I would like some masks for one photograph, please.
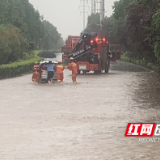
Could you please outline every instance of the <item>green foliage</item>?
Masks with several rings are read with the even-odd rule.
[[[122,45],[123,49],[130,51],[129,57],[134,58],[141,60],[145,58],[147,62],[157,63],[155,62],[160,61],[160,5],[158,5],[160,2],[159,0],[120,0],[116,2],[115,2],[113,7],[114,11],[113,15],[110,17],[105,19],[104,27],[107,35],[108,32],[109,34],[110,43],[119,43]]]
[[[154,52],[156,56],[158,59],[159,62],[160,60],[160,8],[153,16],[153,24],[155,27],[157,32],[156,37],[156,42],[154,44]]]
[[[104,26],[105,30],[104,31],[106,35],[109,33],[109,37],[110,43],[119,43],[126,47],[126,17],[127,19],[126,9],[133,0],[122,0],[114,2],[114,4],[113,8],[114,12],[112,16],[108,18],[106,18],[104,22]],[[110,27],[105,27],[108,25]]]
[[[156,43],[155,41],[154,48],[155,55],[158,59],[159,61],[160,59],[160,42],[158,40]]]
[[[5,63],[9,63],[23,58],[23,52],[29,52],[33,50],[34,49],[43,49],[47,50],[52,49],[57,49],[61,48],[62,45],[63,47],[63,40],[61,36],[55,27],[47,21],[43,20],[43,16],[40,16],[39,12],[35,10],[32,4],[30,4],[28,0],[0,0],[0,64]]]
[[[111,43],[118,43],[118,38],[115,38],[116,36],[114,25],[114,21],[115,23],[113,16],[109,17],[105,17],[105,19],[102,26],[102,31],[109,41]]]
[[[132,1],[132,3],[136,0],[122,0],[114,2],[114,6],[113,7],[114,11],[113,15],[115,19],[123,22],[127,14],[126,13],[126,9]]]
[[[115,2],[113,7],[114,11],[113,15],[110,17],[106,17],[102,25],[102,32],[101,34],[100,27],[100,17],[98,13],[96,14],[92,14],[92,15],[88,17],[88,22],[87,27],[85,31],[90,32],[96,32],[100,35],[106,36],[110,43],[119,43],[123,45],[124,47],[126,44],[126,31],[125,24],[127,15],[126,14],[126,9],[131,2],[133,2],[133,0],[121,0]]]
[[[27,47],[27,43],[26,40],[19,29],[10,24],[6,24],[8,25],[0,25],[0,64],[2,64],[15,61],[16,60],[23,57],[23,51],[25,51]]]
[[[160,8],[153,16],[153,24],[155,25],[156,29],[156,30],[160,30]]]
[[[115,2],[113,8],[114,12],[111,17],[106,17],[102,25],[102,30],[103,34],[107,37],[110,43],[118,43],[122,45],[122,49],[125,51],[127,50],[126,54],[122,55],[122,59],[130,62],[148,67],[156,71],[160,69],[156,66],[159,65],[160,67],[160,0],[120,0]],[[99,18],[98,21],[96,15],[92,14],[92,15],[88,17],[88,23],[86,31],[93,31],[101,34],[100,27],[96,24],[99,24]]]
[[[43,23],[44,30],[43,31],[44,33],[42,37],[39,41],[40,50],[41,49],[47,50],[54,49],[60,49],[58,48],[62,47],[63,43],[63,41],[60,34],[58,33],[57,28],[52,25],[52,24],[47,21],[44,20],[42,23]]]
[[[29,41],[32,41],[37,42],[40,37],[42,37],[43,31],[43,25],[41,21],[41,18],[37,10],[36,12],[35,10],[28,0],[1,0],[0,3],[0,13],[1,17],[0,20],[0,24],[7,24],[9,23],[15,26],[21,30],[25,34]]]
[[[97,12],[97,14],[93,14],[89,16],[88,17],[88,21],[87,26],[84,32],[89,32],[87,33],[94,32],[99,33],[100,31],[100,16]]]
[[[34,65],[35,62],[38,61],[42,60],[43,59],[39,57],[36,55],[40,52],[39,51],[35,51],[34,56],[35,54],[34,58],[24,61],[16,62],[9,64],[0,65],[0,79],[8,78],[18,76],[16,75],[24,74],[26,72],[32,71],[32,69]]]
[[[149,68],[147,69],[151,69],[155,71],[156,72],[160,72],[160,70],[159,65],[157,65],[153,63],[150,62],[149,64],[146,60],[142,60],[134,59],[130,57],[129,57],[127,52],[126,52],[121,56],[121,60],[135,64],[143,66]]]
[[[88,17],[88,25],[90,25],[99,24],[100,22],[100,15],[98,13],[94,14],[92,12],[92,15]]]

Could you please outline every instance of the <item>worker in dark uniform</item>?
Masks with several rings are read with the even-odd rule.
[[[46,65],[48,72],[48,82],[49,84],[53,82],[53,78],[52,80],[54,74],[53,70],[54,72],[54,65],[51,60],[50,62],[49,60],[49,64]]]
[[[77,65],[74,61],[74,58],[72,57],[71,56],[70,61],[72,63],[68,64],[69,65],[65,67],[72,71],[72,79],[73,83],[77,83],[76,79],[77,77],[78,72]]]
[[[63,74],[64,66],[63,66],[61,61],[59,61],[57,67],[56,65],[55,70],[57,74],[57,82],[61,83],[60,82],[62,83],[64,78]]]

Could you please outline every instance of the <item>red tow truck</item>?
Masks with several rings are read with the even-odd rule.
[[[77,62],[78,70],[79,75],[82,70],[84,75],[85,74],[87,73],[85,72],[94,71],[94,73],[100,73],[103,71],[106,73],[108,73],[110,66],[110,61],[115,61],[118,59],[120,59],[121,51],[121,46],[118,44],[109,44],[106,38],[105,37],[99,38],[97,35],[97,33],[89,33],[91,34],[86,33],[81,36],[83,37],[79,37],[79,41],[78,42],[70,53],[66,57],[68,60],[70,57],[74,57],[76,64]],[[62,55],[62,59],[64,58]]]

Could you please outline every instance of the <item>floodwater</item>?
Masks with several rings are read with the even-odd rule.
[[[63,85],[57,84],[42,84],[36,85],[31,82],[31,74],[0,81],[0,156],[0,160],[149,160],[160,159],[160,143],[140,143],[138,137],[125,137],[124,134],[128,123],[144,122],[145,123],[151,122],[160,123],[160,92],[159,77],[153,72],[143,68],[124,62],[112,63],[110,74],[95,75],[91,73],[86,75],[79,75],[77,80],[78,84],[74,85],[71,81],[71,72],[67,70],[64,71],[65,80]]]

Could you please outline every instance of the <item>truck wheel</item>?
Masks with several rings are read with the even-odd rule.
[[[99,71],[94,71],[95,74],[101,74],[101,70],[97,70]]]
[[[82,72],[79,70],[78,73],[79,74]]]
[[[107,68],[105,69],[105,73],[108,73],[109,71],[110,65],[110,61],[108,59]]]
[[[109,68],[107,68],[106,70],[105,68],[105,73],[108,73],[109,72]]]
[[[83,74],[86,74],[86,71],[83,71]]]

